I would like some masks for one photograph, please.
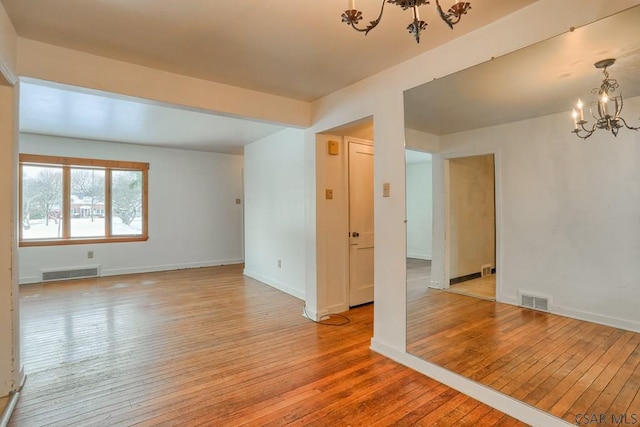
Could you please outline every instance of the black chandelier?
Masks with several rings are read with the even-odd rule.
[[[365,28],[356,26],[362,19],[362,12],[355,8],[355,0],[349,0],[349,9],[342,14],[342,22],[346,23],[356,30],[366,34],[378,25],[381,20],[383,14],[385,3],[391,3],[401,7],[403,10],[412,9],[413,13],[413,21],[407,26],[407,30],[415,37],[417,43],[420,43],[420,32],[426,29],[427,23],[420,19],[418,10],[419,6],[430,4],[430,0],[382,0],[380,11],[377,19],[371,21]],[[442,20],[451,28],[460,21],[462,15],[467,13],[471,7],[469,2],[457,1],[445,12],[440,5],[439,0],[435,0],[438,12]]]
[[[631,130],[639,130],[640,127],[633,127],[628,125],[624,119],[620,116],[623,106],[623,100],[622,95],[614,96],[610,95],[620,87],[616,79],[609,79],[609,74],[607,68],[615,63],[615,59],[607,59],[596,62],[594,65],[597,69],[602,69],[605,77],[600,87],[592,89],[592,93],[599,96],[598,101],[594,102],[590,105],[590,112],[596,122],[589,128],[585,126],[588,122],[584,117],[584,104],[580,98],[572,112],[574,124],[574,132],[579,138],[586,139],[592,135],[596,130],[601,129],[610,131],[615,137],[623,126]],[[593,106],[597,106],[596,110],[597,114],[594,113]]]

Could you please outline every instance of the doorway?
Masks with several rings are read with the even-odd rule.
[[[433,247],[433,175],[432,154],[411,148],[405,148],[405,188],[406,210],[406,251],[407,295],[421,295],[428,290],[431,280],[431,270]]]
[[[447,227],[448,291],[491,300],[496,300],[496,233],[495,168],[494,153],[464,157],[451,158],[446,161],[447,197]]]
[[[373,119],[369,117],[364,119],[316,134],[316,232],[317,246],[316,269],[317,295],[316,308],[308,307],[308,311],[315,319],[328,314],[346,312],[351,307],[373,301],[373,255],[374,249],[373,222],[373,201],[374,197],[373,180],[373,150],[374,144]],[[350,207],[359,205],[368,207],[370,218],[350,218]],[[350,168],[349,158],[355,156],[360,160]],[[352,281],[360,284],[353,286],[353,293],[350,285]],[[358,184],[368,187],[362,191]],[[350,180],[353,187],[350,191]]]
[[[345,140],[348,146],[348,156],[349,228],[349,306],[352,307],[372,302],[374,298],[374,189],[373,185],[374,177],[374,148],[371,142],[347,138]]]

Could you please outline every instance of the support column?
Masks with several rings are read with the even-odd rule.
[[[20,358],[19,323],[17,244],[17,230],[18,222],[17,213],[18,175],[17,171],[18,157],[18,85],[10,86],[0,81],[0,240],[0,396],[4,396],[16,391],[20,385],[23,375]]]

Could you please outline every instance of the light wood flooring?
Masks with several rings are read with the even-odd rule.
[[[9,401],[9,396],[3,396],[5,397],[0,397],[0,414],[2,414],[6,407]]]
[[[413,258],[407,258],[407,291],[409,295],[416,292],[419,296],[426,290],[430,283],[431,269],[431,261]],[[463,282],[451,286],[445,291],[467,295],[490,300],[495,300],[496,290],[496,277],[495,274]]]
[[[347,326],[317,325],[302,316],[303,302],[242,275],[242,265],[21,286],[22,357],[28,377],[9,425],[14,426],[114,426],[123,425],[238,426],[242,425],[391,426],[439,425],[448,426],[520,426],[524,424],[420,374],[369,350],[372,327],[372,304],[348,311],[350,322]]]
[[[476,381],[575,424],[576,417],[597,415],[600,425],[640,425],[640,334],[591,323],[442,291],[422,288],[410,291],[408,303],[408,352]]]
[[[496,277],[494,274],[451,285],[447,291],[484,299],[495,300],[496,292]]]

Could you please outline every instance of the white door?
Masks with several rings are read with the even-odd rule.
[[[373,170],[374,166],[374,150],[372,145],[349,141],[349,225],[350,229],[349,236],[350,243],[349,290],[349,305],[354,306],[370,302],[374,300],[374,188],[373,184],[374,178]]]

